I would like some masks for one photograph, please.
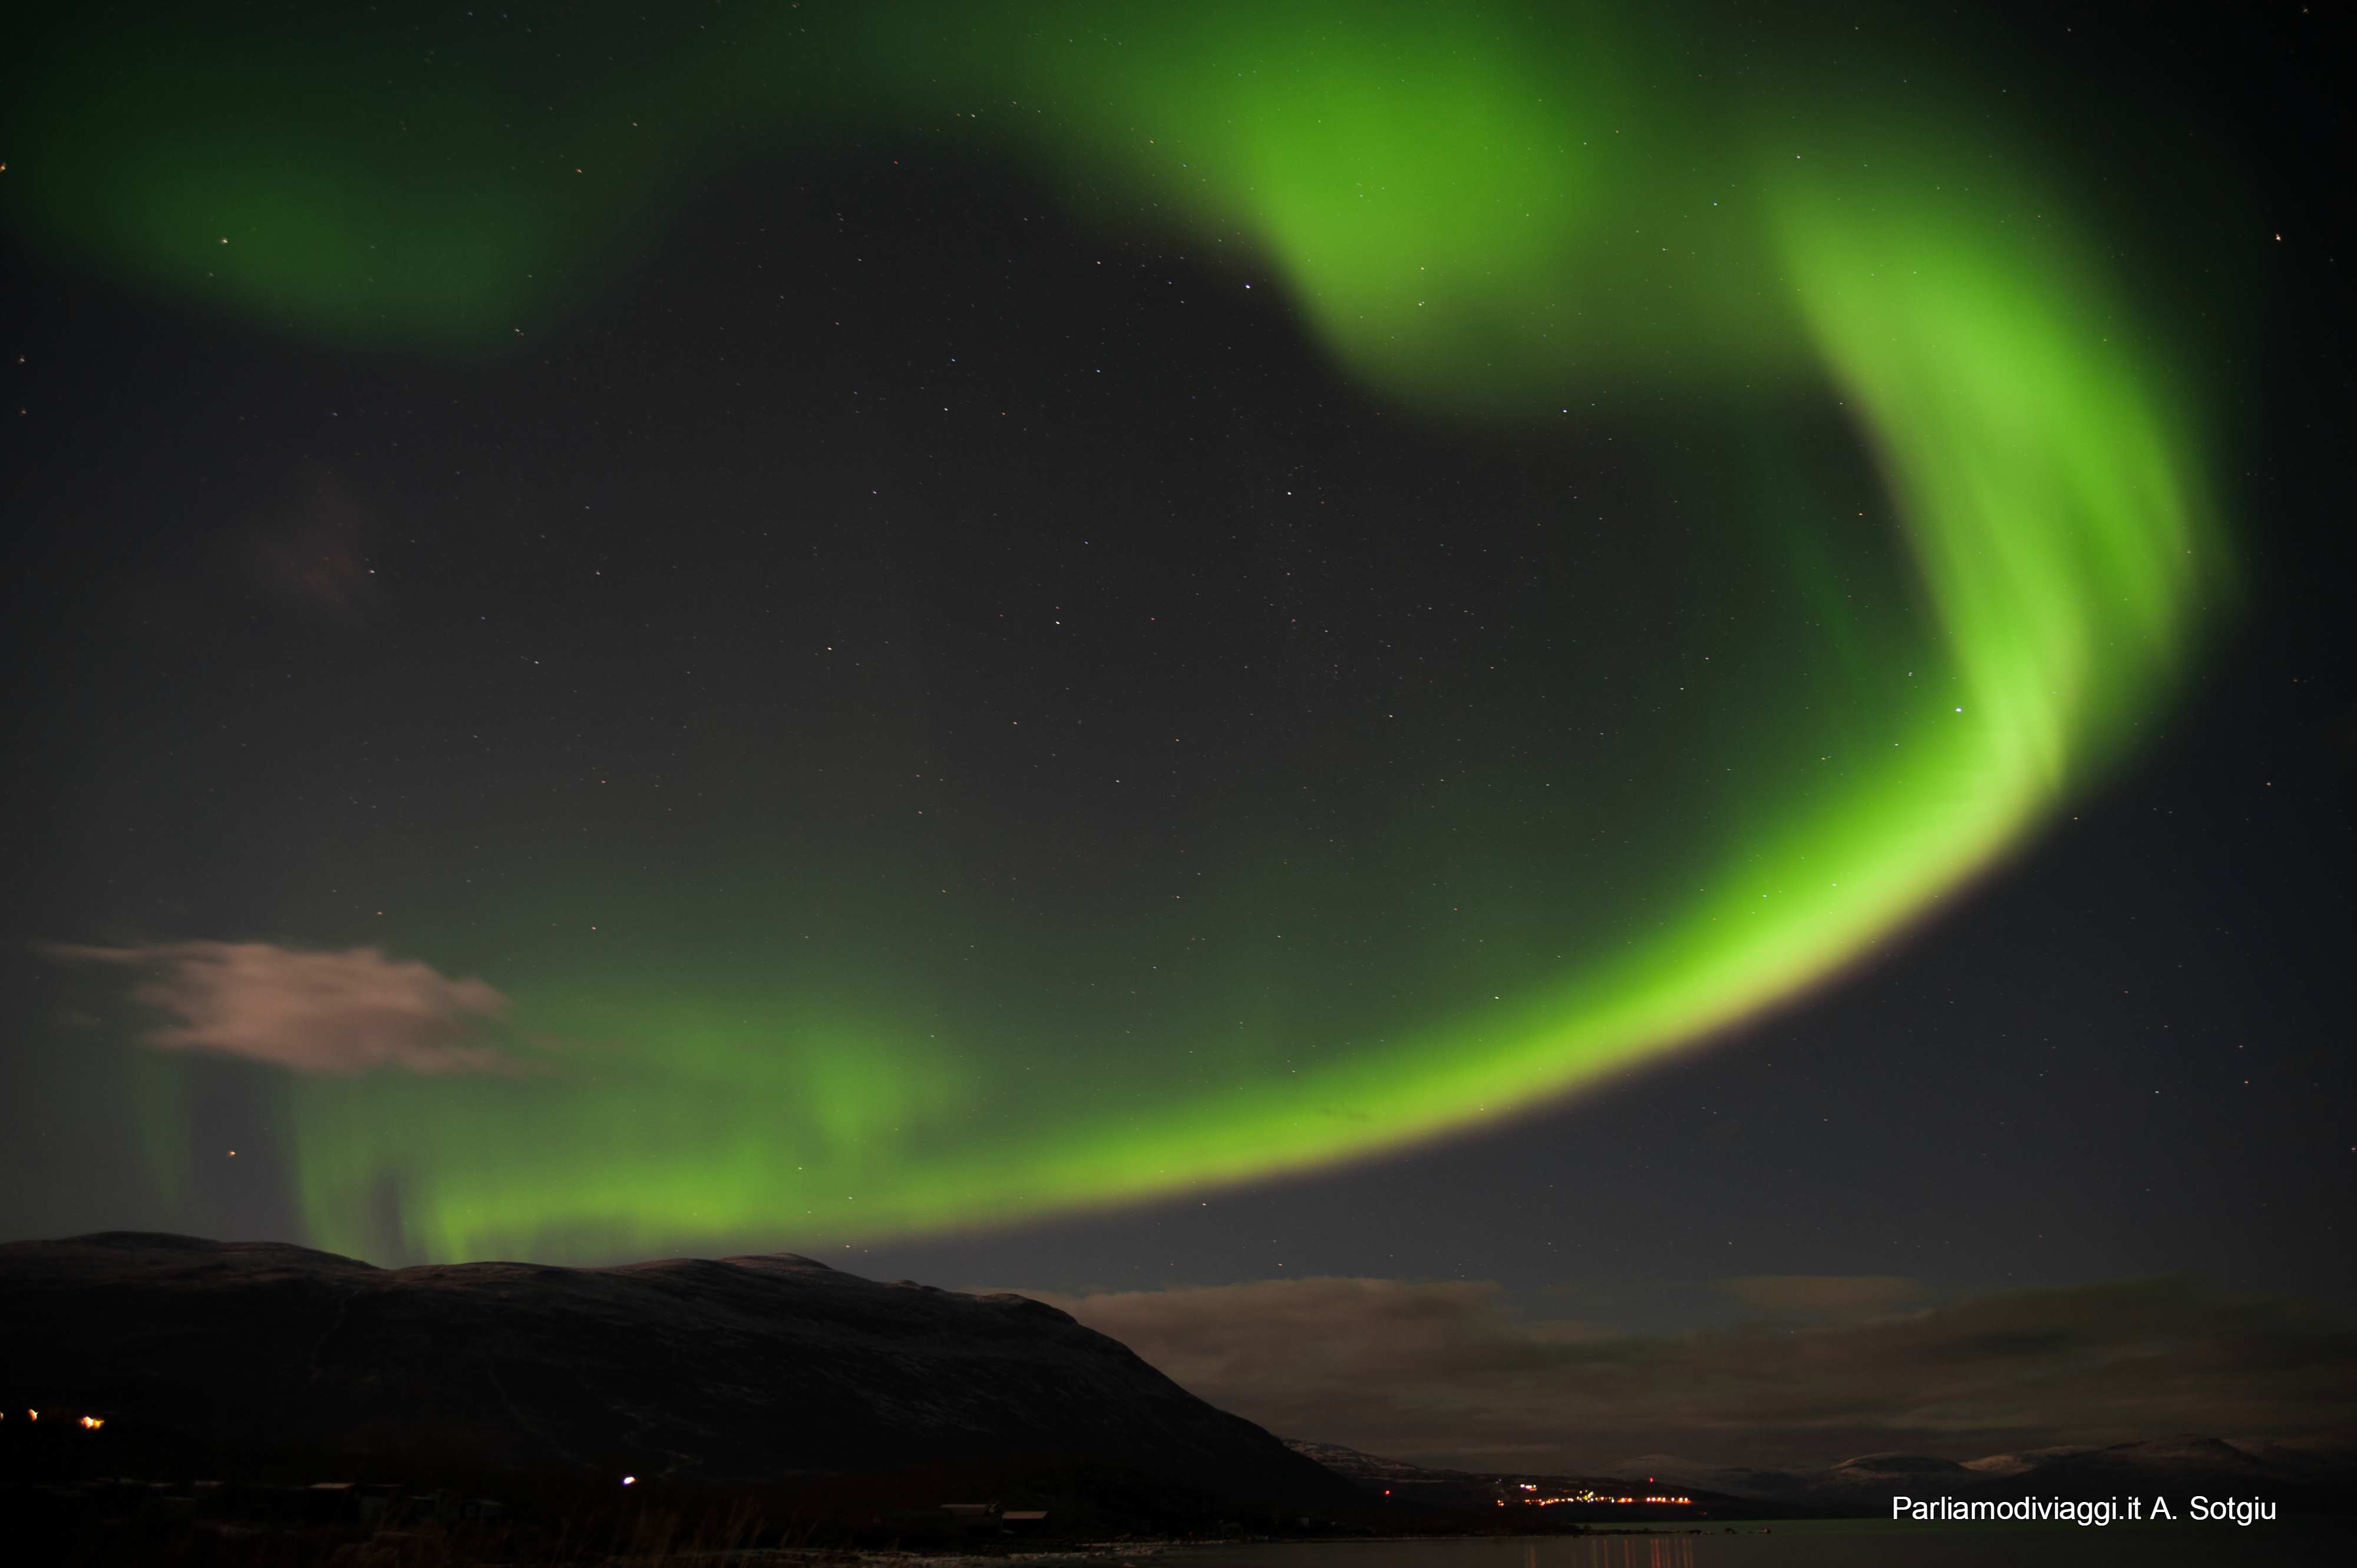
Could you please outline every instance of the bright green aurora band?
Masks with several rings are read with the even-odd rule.
[[[632,972],[629,959],[479,967],[515,999],[522,1035],[595,1042],[519,1077],[289,1082],[301,1202],[320,1243],[383,1252],[365,1216],[393,1183],[405,1249],[432,1256],[589,1251],[758,1235],[811,1242],[996,1222],[1304,1170],[1482,1123],[1695,1041],[1816,983],[1996,860],[2121,748],[2173,681],[2225,574],[2187,362],[2047,157],[1894,47],[1659,20],[1646,7],[1203,3],[1157,7],[964,3],[942,6],[762,8],[687,45],[619,42],[551,90],[511,39],[422,62],[415,39],[261,32],[67,38],[15,121],[14,220],[54,256],[328,344],[493,360],[517,331],[554,330],[652,230],[698,166],[884,128],[1034,171],[1105,232],[1176,232],[1278,275],[1325,350],[1381,397],[1445,416],[1534,424],[1584,389],[1639,389],[1725,427],[1780,401],[1837,401],[1882,476],[1921,591],[1907,626],[1847,628],[1907,678],[1787,699],[1809,722],[1730,731],[1758,787],[1699,876],[1681,869],[1570,933],[1523,932],[1565,951],[1496,994],[1417,993],[1379,1036],[1322,1022],[1314,996],[1244,1014],[1232,993],[1283,984],[1264,972],[1161,1014],[1123,1051],[1048,1040],[1021,1016],[936,994],[905,1004],[887,950],[836,983]]]

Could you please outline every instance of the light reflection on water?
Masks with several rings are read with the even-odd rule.
[[[1159,1559],[1160,1568],[2173,1568],[2177,1565],[2284,1568],[2309,1563],[2357,1562],[2357,1520],[2318,1520],[2248,1527],[2191,1523],[2093,1528],[2029,1526],[1934,1527],[1894,1525],[1874,1520],[1776,1521],[1763,1533],[1760,1524],[1712,1525],[1700,1533],[1654,1532],[1588,1536],[1275,1543],[1255,1546],[1189,1549]]]
[[[1578,1549],[1567,1557],[1580,1568],[1695,1568],[1695,1537],[1682,1534],[1674,1536],[1651,1535],[1584,1538],[1573,1543]],[[1522,1568],[1568,1568],[1564,1552],[1548,1552],[1548,1562],[1543,1565],[1539,1542],[1524,1541]]]

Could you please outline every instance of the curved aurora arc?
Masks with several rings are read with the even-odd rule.
[[[361,1215],[394,1182],[408,1247],[438,1258],[788,1233],[808,1242],[1002,1220],[1297,1171],[1461,1129],[1574,1089],[1749,1016],[1821,980],[2007,852],[2127,741],[2178,671],[2226,567],[2180,362],[2012,145],[1923,97],[1899,107],[1830,90],[1803,65],[1718,92],[1667,59],[1695,38],[1598,12],[1544,29],[1521,12],[1239,5],[1144,9],[973,5],[843,20],[822,45],[789,18],[770,36],[667,58],[564,104],[565,162],[617,171],[597,195],[531,172],[434,184],[362,129],[368,108],[301,97],[253,124],[223,118],[267,97],[209,91],[166,139],[139,140],[97,97],[29,111],[87,132],[91,150],[50,184],[21,173],[19,221],[56,252],[330,342],[401,344],[465,356],[565,306],[526,279],[613,248],[731,117],[758,113],[783,134],[830,124],[903,126],[1037,169],[1116,232],[1139,215],[1253,253],[1342,368],[1402,403],[1510,421],[1555,413],[1575,387],[1665,387],[1704,407],[1733,390],[1840,399],[1883,474],[1924,592],[1921,679],[1861,723],[1837,769],[1801,770],[1697,889],[1653,892],[1635,935],[1584,951],[1555,977],[1295,1071],[1121,1091],[1122,1072],[1019,1121],[970,1111],[985,1071],[954,1040],[790,1003],[615,1010],[495,972],[530,1028],[636,1043],[513,1080],[290,1083],[301,1201],[321,1244],[371,1250]],[[445,92],[411,134],[457,145],[506,134],[468,92]],[[114,91],[188,96],[115,59]],[[226,252],[188,242],[235,227]]]

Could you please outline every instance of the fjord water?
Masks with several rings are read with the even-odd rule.
[[[1913,1526],[1877,1520],[1802,1520],[1708,1525],[1695,1534],[1670,1529],[1577,1537],[1459,1539],[1276,1544],[1188,1552],[1184,1568],[1976,1568],[1992,1563],[2012,1568],[2172,1568],[2176,1565],[2299,1564],[2347,1561],[2357,1538],[2357,1520],[2316,1520],[2249,1526],[2187,1522],[2091,1528],[2047,1526]]]

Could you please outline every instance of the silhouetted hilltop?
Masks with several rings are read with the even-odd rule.
[[[1037,1458],[1115,1466],[1181,1489],[1313,1507],[1349,1493],[1346,1484],[1255,1426],[1189,1395],[1117,1342],[1034,1300],[869,1281],[791,1254],[575,1269],[500,1262],[388,1270],[300,1247],[130,1232],[0,1245],[0,1399],[71,1421],[87,1412],[106,1422],[91,1439],[199,1474],[299,1463],[412,1472],[441,1463],[512,1469],[575,1467],[651,1476],[760,1478]]]

